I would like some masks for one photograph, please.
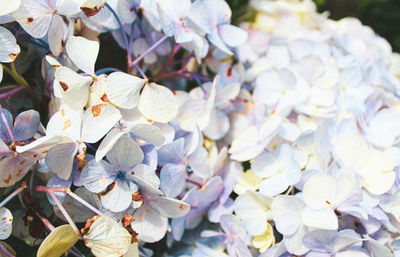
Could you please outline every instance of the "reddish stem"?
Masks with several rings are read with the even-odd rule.
[[[12,193],[3,200],[0,204],[0,208],[4,206],[7,203],[14,197],[24,190],[27,186],[25,182],[22,182],[22,185]]]
[[[50,190],[49,192],[48,192],[56,204],[58,208],[59,208],[61,212],[73,229],[79,237],[83,237],[82,236],[79,230],[74,222],[68,213],[59,201],[54,192]]]
[[[159,76],[164,73],[167,69],[168,67],[172,65],[173,59],[181,47],[181,45],[180,44],[176,44],[173,49],[170,55],[165,63],[161,68],[157,76]]]

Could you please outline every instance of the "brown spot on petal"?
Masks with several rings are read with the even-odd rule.
[[[33,158],[36,158],[37,156],[37,154],[35,154],[34,153]]]
[[[331,204],[328,200],[324,201],[329,205],[331,205]]]
[[[69,87],[65,82],[60,81],[59,83],[63,90],[66,91],[70,88]]]
[[[83,169],[86,165],[89,162],[84,158],[86,157],[85,153],[81,153],[76,156],[76,157],[78,161],[77,168],[78,166],[78,172],[81,173]]]
[[[183,204],[180,204],[179,207],[179,209],[184,210],[185,210],[187,206]]]
[[[11,178],[11,174],[10,173],[6,179],[3,179],[3,182],[7,184],[9,183],[12,177]]]
[[[122,218],[122,225],[132,236],[131,243],[134,243],[139,241],[138,238],[138,233],[132,229],[131,224],[135,219],[132,215],[124,215]]]
[[[103,6],[96,6],[94,7],[80,7],[80,8],[84,13],[87,17],[90,17],[95,15],[100,11]]]
[[[103,96],[101,98],[102,101],[105,102],[110,102],[106,94],[103,94]]]
[[[34,21],[34,18],[32,17],[28,17],[27,20],[28,23],[30,23]]]
[[[114,182],[107,186],[106,190],[100,193],[100,196],[106,195],[108,193],[115,187],[116,183],[116,181],[114,181]],[[99,181],[100,184],[103,182]]]
[[[22,165],[27,161],[24,160],[20,162],[20,165]]]
[[[3,216],[2,221],[6,220],[6,217],[4,217]]]
[[[64,127],[61,129],[64,131],[69,127],[71,126],[71,120],[68,120],[64,121]]]
[[[8,54],[10,58],[14,61],[17,57],[19,54],[20,53],[10,53]]]
[[[10,146],[11,150],[15,151],[16,147],[20,145],[22,145],[20,146],[26,145],[26,144],[22,142],[15,141],[11,143]]]
[[[92,113],[94,117],[98,117],[101,113],[101,107],[106,104],[99,104],[92,107]]]
[[[231,67],[229,67],[227,71],[227,77],[231,77],[232,76],[232,72],[233,68]]]
[[[100,216],[95,216],[91,218],[86,221],[85,226],[85,227],[81,229],[81,231],[82,235],[83,235],[87,234],[91,226]]]
[[[140,191],[136,191],[136,192],[132,194],[132,200],[136,202],[142,202],[144,201],[142,195]]]
[[[150,119],[146,120],[150,123],[154,122]]]

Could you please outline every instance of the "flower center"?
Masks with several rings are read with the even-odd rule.
[[[123,180],[125,179],[125,172],[123,171],[117,171],[116,175],[116,179]]]

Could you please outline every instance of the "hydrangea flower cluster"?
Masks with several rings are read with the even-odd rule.
[[[172,256],[216,257],[325,256],[400,256],[400,128],[400,55],[393,53],[389,44],[353,17],[333,22],[326,13],[318,14],[312,0],[253,0],[249,2],[256,14],[254,21],[231,25],[231,9],[225,0],[32,0],[7,1],[0,0],[0,81],[2,78],[0,117],[0,186],[7,195],[0,204],[0,239],[5,240],[12,234],[31,246],[40,244],[37,256],[60,256],[67,252],[74,256],[83,256],[90,249],[93,256]],[[105,66],[112,60],[100,60],[104,44],[112,45],[112,51],[125,53],[119,68]],[[15,256],[15,251],[3,240],[0,245],[1,255]]]

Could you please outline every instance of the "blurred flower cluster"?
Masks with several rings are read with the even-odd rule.
[[[353,17],[333,22],[326,13],[318,14],[312,0],[253,0],[249,2],[255,14],[254,19],[235,26],[231,24],[232,11],[225,0],[0,0],[0,80],[2,79],[0,99],[0,183],[2,199],[0,203],[0,240],[1,255],[15,256],[10,234],[33,246],[40,244],[37,256],[60,256],[67,251],[73,256],[85,256],[89,249],[94,256],[249,257],[295,256],[320,257],[338,256],[375,257],[400,256],[400,55],[393,53],[389,43]],[[98,61],[104,51],[122,65],[118,68],[106,66],[108,60]]]

